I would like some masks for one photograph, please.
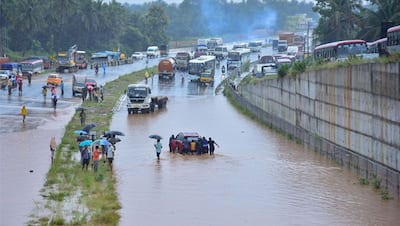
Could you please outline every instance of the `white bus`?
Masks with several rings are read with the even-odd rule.
[[[245,48],[238,48],[228,52],[227,63],[227,70],[233,70],[236,68],[242,69],[241,68],[244,62],[251,60],[249,59],[251,52],[249,49]]]
[[[251,52],[260,52],[262,47],[263,43],[262,41],[250,41],[248,45],[248,49],[249,48]]]
[[[197,58],[193,59],[189,61],[189,74],[191,75],[195,75],[200,76],[200,74],[206,71],[211,71],[212,74],[214,74],[216,62],[216,57],[211,55],[204,55]]]

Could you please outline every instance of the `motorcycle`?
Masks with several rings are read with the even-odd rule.
[[[224,75],[225,72],[225,65],[224,67],[223,65],[221,70]]]

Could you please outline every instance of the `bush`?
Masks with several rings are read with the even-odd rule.
[[[303,60],[301,61],[295,61],[292,66],[291,69],[291,75],[296,75],[302,73],[306,71],[308,65],[307,61]]]
[[[279,78],[283,78],[284,77],[288,74],[290,67],[290,66],[286,64],[282,64],[284,65],[279,66],[278,70],[278,74]]]

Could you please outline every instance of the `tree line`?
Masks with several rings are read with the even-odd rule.
[[[54,53],[67,50],[70,46],[77,44],[79,49],[89,51],[114,50],[119,49],[124,52],[143,51],[150,45],[158,45],[174,40],[182,40],[214,36],[225,36],[231,34],[244,34],[257,29],[266,29],[272,31],[287,29],[293,21],[290,17],[297,14],[305,14],[309,17],[319,21],[315,31],[316,37],[321,43],[352,38],[363,38],[367,40],[376,40],[380,32],[381,21],[391,21],[396,24],[400,23],[400,0],[317,0],[313,3],[304,1],[276,0],[244,0],[240,2],[236,2],[225,0],[185,0],[179,4],[169,4],[160,0],[144,4],[122,4],[114,0],[107,2],[100,0],[0,0],[0,55],[14,51],[22,53]],[[361,5],[366,1],[369,5]]]
[[[285,27],[286,17],[295,13],[317,14],[313,13],[311,3],[283,0],[260,1],[256,0],[243,1],[239,3],[225,0],[185,0],[179,4],[168,4],[161,0],[143,4],[122,4],[114,0],[107,2],[100,0],[0,0],[0,51],[2,55],[8,51],[14,51],[24,53],[33,52],[54,53],[67,50],[71,46],[75,44],[82,50],[95,51],[119,49],[124,52],[143,51],[149,45],[165,43],[171,40],[178,40],[245,32],[259,28],[276,29]]]
[[[368,41],[374,41],[384,36],[385,35],[385,31],[388,27],[400,24],[400,0],[316,0],[313,10],[321,16],[318,22],[318,25],[315,30],[316,39],[322,43],[333,42],[333,41],[353,39],[362,39]]]

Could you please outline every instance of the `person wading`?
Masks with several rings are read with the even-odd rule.
[[[162,146],[162,145],[159,138],[158,140],[157,138],[157,141],[154,145],[154,146],[156,150],[157,159],[158,159],[159,161],[161,152]]]
[[[21,109],[22,120],[24,124],[25,122],[25,121],[27,114],[27,110],[25,105],[23,105]]]

